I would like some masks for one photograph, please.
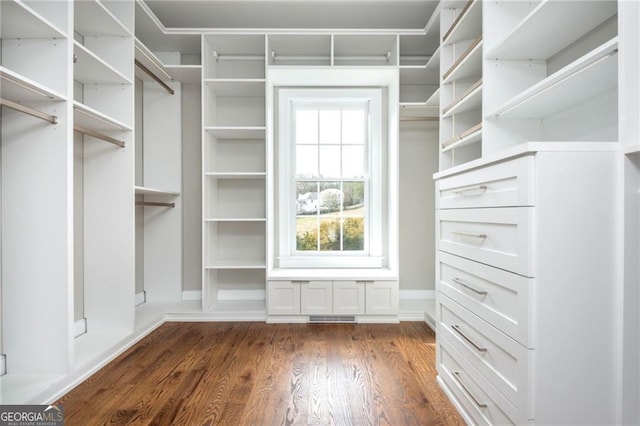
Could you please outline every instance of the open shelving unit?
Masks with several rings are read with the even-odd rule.
[[[266,60],[266,36],[257,34],[217,34],[204,36],[203,106],[203,164],[202,168],[203,208],[203,311],[225,318],[250,315],[264,318],[266,314],[264,298],[266,274],[266,150],[265,142],[266,126],[265,86]],[[282,39],[283,44],[273,47],[279,49],[292,46]],[[277,57],[275,52],[270,61]],[[254,300],[257,294],[261,300]]]

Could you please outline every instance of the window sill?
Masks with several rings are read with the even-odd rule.
[[[317,268],[321,269],[330,268],[345,268],[349,269],[368,268],[378,269],[383,267],[384,258],[371,256],[353,256],[345,255],[343,256],[288,256],[279,258],[279,265],[281,269],[301,268],[305,269],[310,268]]]
[[[269,270],[267,280],[344,280],[367,281],[398,281],[398,276],[397,272],[387,268],[380,268],[376,269],[370,268],[278,268]]]

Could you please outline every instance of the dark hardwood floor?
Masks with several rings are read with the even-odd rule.
[[[286,324],[201,322],[197,323],[166,323],[58,401],[64,405],[66,425],[134,424],[179,425],[388,425],[456,425],[464,423],[436,383],[434,333],[422,322],[405,322],[398,324]]]

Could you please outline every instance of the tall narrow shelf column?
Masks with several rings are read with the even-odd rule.
[[[205,36],[203,41],[204,77],[202,89],[204,126],[203,133],[203,310],[221,318],[244,318],[265,319],[266,243],[265,90],[265,36],[260,34],[219,34]]]

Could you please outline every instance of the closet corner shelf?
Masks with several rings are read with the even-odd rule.
[[[610,17],[616,14],[617,10],[616,2],[603,2],[597,1],[581,3],[579,9],[572,2],[554,1],[543,1],[524,18],[505,38],[486,54],[486,59],[547,59],[566,47]],[[567,21],[571,22],[570,26],[566,25]],[[556,30],[563,27],[563,31]]]
[[[624,153],[627,155],[636,155],[640,154],[640,143],[636,143],[638,144],[628,145],[624,146]]]
[[[75,57],[74,70],[74,79],[83,84],[132,84],[131,80],[127,78],[121,73],[78,42],[74,40],[74,53]]]
[[[478,0],[469,0],[465,5],[460,13],[454,21],[443,37],[443,45],[450,45],[465,40],[473,39],[482,32],[482,1]]]
[[[64,100],[64,96],[38,83],[8,69],[0,65],[0,97],[8,99],[16,102],[29,101],[60,101]]]
[[[76,31],[86,37],[90,36],[105,37],[130,37],[132,34],[121,21],[117,18],[98,0],[87,0],[83,1],[74,1],[74,27]]]
[[[617,63],[618,41],[617,37],[605,43],[536,84],[506,102],[494,112],[490,114],[487,118],[543,118],[572,107],[581,105],[590,100],[617,87]]]
[[[66,39],[67,35],[55,25],[30,8],[26,3],[13,0],[4,0],[2,3],[2,11],[0,23],[0,39],[16,39],[20,38],[29,39],[51,39],[55,38]]]
[[[446,141],[442,143],[442,152],[446,152],[455,149],[468,145],[481,142],[482,138],[482,123],[479,123],[471,128],[450,140]]]
[[[449,105],[443,109],[442,118],[448,118],[456,114],[476,109],[480,109],[482,105],[482,79],[480,79]]]
[[[213,136],[226,139],[263,139],[265,136],[266,126],[246,127],[220,126],[208,126],[203,129]]]
[[[124,124],[88,106],[77,101],[74,101],[73,105],[74,111],[74,124],[89,129],[99,131],[109,130],[110,131],[132,131],[131,127]]]
[[[180,192],[161,190],[153,188],[139,186],[135,186],[134,189],[136,195],[154,195],[172,197],[176,197],[180,195]]]
[[[230,96],[265,97],[265,87],[266,79],[205,79],[204,82],[211,91],[217,95],[225,97]]]
[[[482,73],[482,48],[483,44],[482,40],[482,36],[479,36],[459,58],[443,75],[443,84],[449,83],[455,80],[462,80],[474,76],[480,76]]]

